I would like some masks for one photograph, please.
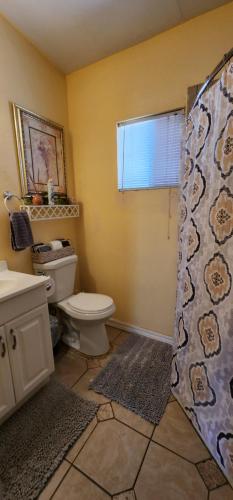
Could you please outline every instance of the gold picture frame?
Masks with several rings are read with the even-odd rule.
[[[12,103],[16,138],[22,196],[39,192],[47,192],[47,187],[48,179],[53,179],[54,193],[66,194],[66,181],[64,151],[64,127],[19,105]]]

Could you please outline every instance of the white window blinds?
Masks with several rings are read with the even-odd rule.
[[[164,114],[118,123],[117,128],[118,169],[118,190],[147,189],[177,186],[179,182],[179,176],[181,152],[181,142],[184,123],[184,109]]]

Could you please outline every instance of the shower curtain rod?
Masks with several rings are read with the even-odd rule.
[[[213,79],[225,65],[233,56],[233,48],[231,48],[223,57],[222,59],[214,69],[209,76],[207,76],[206,80],[202,86],[197,96],[191,109],[193,109],[194,108],[205,91],[210,83]]]

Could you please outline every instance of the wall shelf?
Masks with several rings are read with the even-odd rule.
[[[52,220],[56,219],[75,218],[79,217],[80,213],[79,208],[79,204],[75,205],[21,205],[20,208],[21,211],[27,211],[30,221],[45,221]]]

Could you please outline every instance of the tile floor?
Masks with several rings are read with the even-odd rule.
[[[63,346],[55,356],[56,375],[62,382],[87,399],[94,400],[101,405],[96,416],[66,456],[40,496],[38,500],[105,500],[109,499],[118,500],[233,500],[233,491],[178,404],[171,395],[164,415],[158,427],[153,425],[120,405],[93,391],[88,389],[89,383],[109,360],[113,352],[124,340],[129,335],[116,329],[108,327],[108,333],[111,344],[111,353],[98,359],[87,359],[76,352]]]

